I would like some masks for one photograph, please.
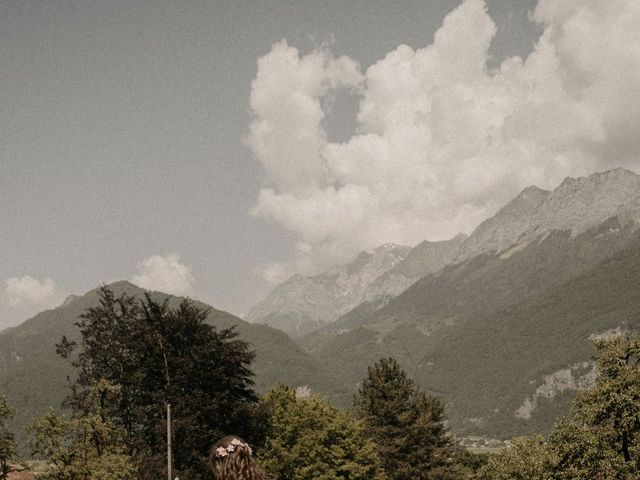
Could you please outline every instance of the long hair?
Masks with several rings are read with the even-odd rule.
[[[252,456],[252,451],[247,442],[237,436],[230,435],[224,437],[215,443],[212,448],[209,457],[209,465],[215,476],[215,480],[271,480],[257,464]]]

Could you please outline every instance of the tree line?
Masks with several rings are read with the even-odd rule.
[[[251,365],[254,358],[249,345],[238,338],[233,328],[220,330],[206,322],[208,311],[187,300],[172,308],[168,300],[157,301],[148,295],[142,300],[124,294],[119,297],[103,286],[98,305],[85,311],[77,323],[82,337],[78,344],[63,337],[57,347],[58,354],[72,361],[78,375],[72,378],[64,416],[51,410],[29,426],[33,455],[48,461],[50,468],[43,480],[103,480],[167,478],[166,406],[171,403],[173,474],[188,480],[211,478],[205,462],[214,441],[227,434],[236,434],[249,441],[266,471],[276,479],[424,480],[591,479],[637,479],[640,468],[640,375],[638,336],[596,341],[598,375],[595,386],[576,397],[570,416],[560,420],[551,435],[514,439],[513,446],[494,456],[474,455],[456,445],[448,429],[442,401],[420,390],[393,358],[383,358],[370,367],[357,392],[352,411],[339,410],[305,389],[296,390],[283,385],[259,397],[253,389]],[[15,456],[15,440],[4,424],[13,412],[0,395],[0,480],[7,478],[11,459]]]

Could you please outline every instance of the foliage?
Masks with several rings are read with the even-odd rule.
[[[548,455],[552,456],[553,460],[548,469],[554,480],[571,480],[577,478],[586,478],[596,480],[625,480],[629,478],[632,470],[617,454],[612,447],[613,432],[608,430],[583,424],[576,419],[572,418],[558,423],[547,445]]]
[[[523,437],[512,440],[512,445],[500,453],[490,458],[487,464],[481,471],[478,477],[481,480],[548,480],[546,474],[549,470],[551,462],[548,449],[542,436],[533,436],[529,437]]]
[[[157,302],[147,293],[143,302],[125,294],[118,297],[107,287],[101,287],[99,306],[89,308],[78,323],[82,335],[81,348],[74,363],[78,370],[78,378],[68,402],[77,416],[86,414],[85,399],[91,385],[104,379],[120,388],[120,396],[116,402],[107,402],[104,406],[105,416],[122,431],[126,451],[140,466],[137,479],[156,478],[166,475],[166,404],[171,403],[175,472],[181,476],[194,479],[203,478],[208,474],[205,463],[208,450],[216,438],[232,432],[254,441],[258,438],[260,417],[257,413],[257,398],[252,389],[250,364],[254,357],[245,342],[237,340],[233,329],[218,330],[205,322],[208,312],[186,299],[175,308],[170,308],[168,300]],[[58,352],[66,358],[74,349],[76,345],[64,338],[58,346]]]
[[[632,462],[640,467],[640,459],[637,454],[633,459],[632,451],[640,440],[640,363],[640,336],[619,337],[609,340],[602,340],[595,342],[598,353],[597,366],[598,374],[595,387],[586,391],[577,397],[575,404],[576,416],[586,424],[612,433],[613,437],[610,442],[625,462]]]
[[[99,290],[95,289],[81,296],[70,298],[57,308],[44,311],[16,327],[0,332],[0,389],[15,408],[17,414],[6,423],[10,430],[15,433],[19,456],[29,456],[26,428],[34,418],[44,415],[50,406],[59,411],[63,401],[68,394],[68,378],[75,380],[77,373],[69,361],[56,355],[55,345],[64,334],[70,343],[82,341],[79,329],[74,323],[89,308],[99,306]],[[259,392],[265,392],[281,383],[292,385],[308,385],[315,391],[323,393],[339,391],[330,377],[322,372],[319,363],[283,333],[267,326],[250,324],[224,311],[210,307],[206,322],[215,326],[219,331],[233,327],[239,338],[249,343],[257,355],[250,368],[255,372],[255,389]],[[123,293],[144,300],[144,290],[126,281],[118,281],[107,286],[117,297]],[[169,305],[176,308],[182,300],[159,292],[152,292],[152,298],[159,302],[169,297]],[[209,308],[205,304],[193,302],[202,309]]]
[[[339,410],[329,405],[316,395],[305,398],[297,398],[293,389],[282,386],[266,394],[262,401],[265,407],[270,412],[270,424],[264,447],[260,450],[260,460],[265,469],[277,479],[296,480],[314,479],[319,480],[347,479],[354,480],[371,480],[383,478],[376,457],[374,444],[365,438],[361,424],[344,411]]]
[[[383,358],[369,368],[368,375],[363,381],[355,401],[357,412],[364,422],[366,434],[376,443],[379,457],[388,478],[393,479],[412,479],[456,478],[456,468],[451,464],[453,449],[450,438],[447,434],[443,407],[439,399],[419,391],[394,358]]]
[[[9,461],[16,455],[16,445],[13,433],[11,433],[5,425],[5,421],[14,415],[14,410],[8,404],[4,396],[0,395],[0,480],[4,480],[8,475],[10,471]]]
[[[623,480],[640,476],[640,363],[640,336],[632,336],[596,341],[598,356],[596,361],[598,374],[595,385],[582,393],[575,399],[570,416],[559,421],[546,443],[539,437],[517,440],[511,448],[491,459],[479,477],[484,480],[521,479],[570,480],[574,479]]]
[[[120,395],[120,388],[102,380],[93,386],[85,397],[84,414],[69,420],[57,415],[52,409],[42,417],[34,420],[29,429],[32,436],[33,454],[49,461],[50,469],[42,478],[46,480],[73,480],[77,479],[96,480],[126,480],[136,476],[132,459],[124,451],[123,436],[124,432],[113,424],[105,415],[104,405]]]
[[[460,471],[463,475],[463,478],[476,478],[475,476],[488,462],[492,455],[488,453],[474,453],[461,446],[456,446],[453,458],[454,463],[459,467]]]

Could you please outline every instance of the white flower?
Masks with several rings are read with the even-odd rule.
[[[218,447],[216,450],[216,452],[217,456],[224,457],[226,457],[228,454],[227,449],[223,447]]]

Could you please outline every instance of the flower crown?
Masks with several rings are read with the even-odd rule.
[[[234,452],[238,447],[244,447],[248,451],[251,456],[252,454],[252,450],[248,444],[243,442],[236,438],[235,438],[225,447],[221,446],[216,449],[216,457],[225,457]]]

